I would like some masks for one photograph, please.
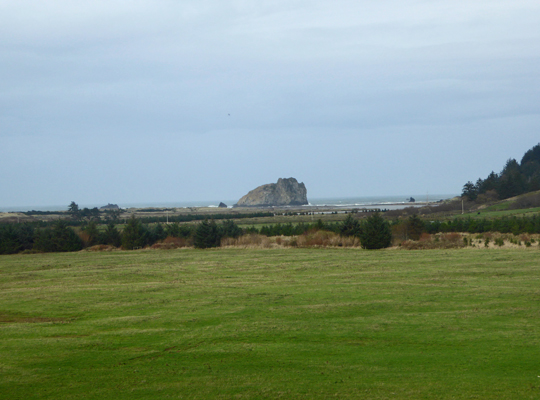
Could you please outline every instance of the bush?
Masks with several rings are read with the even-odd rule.
[[[499,237],[494,240],[494,244],[500,247],[504,245],[504,239],[501,237]]]

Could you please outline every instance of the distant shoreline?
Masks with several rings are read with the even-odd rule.
[[[369,208],[367,207],[397,209],[412,206],[417,206],[426,205],[426,194],[422,196],[404,196],[400,195],[388,196],[371,196],[324,198],[325,197],[308,199],[310,204],[303,206],[278,206],[281,207],[297,208],[332,207],[339,209],[348,208]],[[224,211],[226,208],[218,208],[220,200],[205,201],[168,202],[152,203],[143,202],[139,203],[123,203],[115,201],[110,202],[117,204],[124,210],[133,208],[142,209],[157,208],[155,209],[176,208],[180,209],[199,208],[217,208]],[[10,206],[0,207],[0,211],[5,213],[37,211],[52,212],[68,211],[69,200],[65,205],[45,205],[23,206]],[[429,205],[438,201],[452,198],[459,195],[453,194],[434,194],[429,196]],[[78,203],[80,208],[99,208],[107,204],[107,202],[97,204],[92,204]],[[222,200],[229,208],[238,201],[236,200]],[[411,197],[415,198],[417,202],[407,202],[406,199]],[[250,209],[241,207],[236,209]]]

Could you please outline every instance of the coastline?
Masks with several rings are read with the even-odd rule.
[[[404,196],[400,195],[384,196],[332,197],[325,197],[308,199],[309,204],[301,206],[279,206],[279,208],[307,208],[316,209],[321,207],[341,209],[350,208],[379,208],[396,209],[405,208],[411,206],[423,206],[434,203],[457,196],[456,194],[433,194],[428,200],[426,195],[420,196]],[[228,200],[213,200],[191,201],[165,202],[154,202],[124,203],[113,201],[111,202],[118,204],[122,210],[137,209],[191,209],[195,208],[224,210],[226,208],[219,208],[220,201],[228,205],[227,209],[233,209],[232,205],[238,200]],[[10,206],[0,207],[0,213],[11,213],[37,211],[48,212],[58,212],[67,211],[69,201],[64,205],[44,205],[22,206]],[[95,207],[100,208],[108,203],[98,204],[79,203],[79,209],[86,208],[91,209]],[[410,202],[406,200],[411,197],[418,199],[424,199],[429,201],[423,201]],[[249,208],[238,207],[235,209],[247,209]]]
[[[301,215],[311,215],[311,220],[314,215],[342,214],[350,212],[361,213],[372,211],[393,211],[411,207],[418,208],[438,204],[442,201],[455,197],[451,195],[432,197],[438,200],[430,201],[390,201],[397,198],[401,200],[403,196],[359,198],[314,199],[308,205],[284,206],[273,206],[233,207],[229,205],[225,208],[212,204],[208,205],[209,202],[199,202],[207,204],[191,206],[177,203],[169,204],[136,206],[126,207],[121,204],[117,218],[125,220],[133,216],[140,217],[154,217],[165,218],[177,216],[197,214],[210,217],[220,214],[222,218],[227,219],[229,214],[234,219],[234,215],[243,214],[270,213],[276,215],[296,214]],[[4,211],[0,208],[0,223],[17,223],[41,221],[52,221],[70,217],[66,205],[58,210],[37,211],[33,208],[29,211],[20,210],[16,211]],[[80,209],[89,208],[83,204]]]

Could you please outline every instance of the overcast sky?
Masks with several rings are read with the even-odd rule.
[[[520,160],[526,150],[540,142],[540,2],[536,0],[411,0],[259,1],[195,0],[109,0],[105,1],[39,0],[0,0],[0,207],[61,204],[154,203],[200,200],[236,200],[257,186],[291,176],[306,184],[309,198],[329,197],[460,193],[464,183],[500,171],[509,157]]]

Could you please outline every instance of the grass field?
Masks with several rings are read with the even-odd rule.
[[[540,253],[539,249],[476,249],[417,251],[386,250],[370,252],[357,249],[289,249],[255,250],[238,249],[188,250],[18,255],[0,256],[0,399],[150,399],[155,398],[216,399],[539,399],[540,395]]]
[[[520,209],[507,210],[487,209],[461,215],[456,215],[456,217],[460,218],[470,218],[468,217],[477,218],[484,218],[489,219],[515,216],[519,217],[536,215],[540,212],[540,208],[536,208]]]

